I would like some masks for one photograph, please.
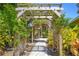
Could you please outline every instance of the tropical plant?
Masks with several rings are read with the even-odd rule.
[[[14,39],[15,38],[11,38],[15,35],[13,35],[14,33],[13,29],[16,24],[16,15],[15,6],[14,5],[16,4],[0,4],[1,7],[0,12],[0,22],[1,20],[0,25],[1,25],[0,28],[0,34],[5,38],[2,38],[3,42],[0,43],[4,43],[4,47],[5,45],[4,41],[7,40],[9,42],[8,44],[10,45],[10,41]],[[9,34],[9,38],[7,39],[6,36],[8,36]]]
[[[48,46],[49,48],[53,48],[53,31],[51,30],[49,31],[48,32]]]

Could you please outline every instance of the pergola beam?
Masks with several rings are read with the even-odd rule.
[[[53,16],[31,16],[33,17],[29,16],[26,16],[26,18],[53,18]]]
[[[59,11],[63,10],[63,8],[57,7],[20,7],[16,8],[16,11],[22,11],[18,13],[17,17],[19,17],[27,10],[31,10],[29,11],[34,10],[50,10],[54,11],[56,15],[60,17],[60,13],[57,11],[61,10]]]
[[[19,7],[15,9],[18,11],[19,10],[63,10],[63,8],[57,7]]]
[[[17,15],[17,17],[21,16],[25,11],[26,10],[24,10],[20,11]]]
[[[58,16],[60,17],[62,15],[56,10],[54,10],[54,13]]]

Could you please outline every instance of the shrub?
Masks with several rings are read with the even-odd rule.
[[[63,51],[65,52],[69,51],[67,52],[70,52],[71,44],[71,42],[77,38],[77,33],[72,30],[74,29],[68,28],[64,28],[62,31],[63,44]]]

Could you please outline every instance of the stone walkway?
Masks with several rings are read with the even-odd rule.
[[[47,43],[47,38],[37,38],[39,39],[35,39],[35,42],[31,52],[29,52],[25,51],[24,55],[21,56],[51,56],[48,52],[47,45],[46,41]],[[3,56],[13,56],[13,51],[11,52],[5,52],[7,53]],[[17,54],[18,51],[19,53],[20,48],[16,53],[16,56],[20,56]],[[22,48],[22,47],[21,46],[21,48]],[[51,53],[51,52],[50,51],[50,53]],[[27,55],[28,54],[30,55]]]
[[[32,50],[29,56],[48,56],[47,51],[47,47],[46,49],[47,43],[46,45],[47,38],[39,38],[34,40],[36,41],[35,45]]]

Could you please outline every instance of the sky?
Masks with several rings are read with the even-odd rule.
[[[63,10],[66,15],[66,17],[74,19],[74,18],[78,16],[77,11],[77,7],[75,3],[64,3],[62,7],[65,9]]]

